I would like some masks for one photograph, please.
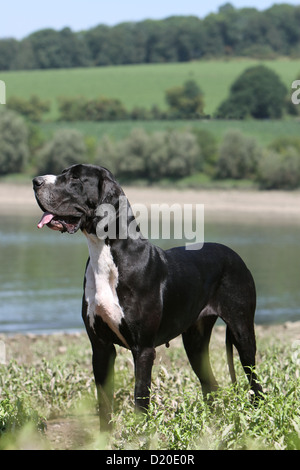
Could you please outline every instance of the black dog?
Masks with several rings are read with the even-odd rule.
[[[262,389],[254,372],[256,347],[254,328],[254,318],[256,303],[255,285],[251,274],[240,257],[228,247],[214,243],[205,243],[200,250],[188,250],[183,247],[175,248],[165,251],[155,246],[141,236],[129,237],[121,236],[119,229],[115,230],[115,236],[111,238],[109,223],[105,217],[108,204],[115,209],[116,219],[112,223],[117,228],[116,222],[120,216],[120,197],[125,198],[124,192],[109,171],[104,168],[91,165],[74,165],[57,176],[49,175],[36,177],[33,182],[37,202],[44,213],[38,227],[47,226],[58,231],[74,233],[80,228],[87,237],[90,257],[86,266],[82,312],[83,318],[93,350],[93,369],[98,392],[101,426],[106,427],[111,413],[113,386],[113,367],[116,354],[114,344],[118,344],[132,350],[135,367],[135,403],[138,408],[148,408],[152,367],[155,356],[155,348],[182,334],[184,346],[192,367],[200,381],[204,396],[217,389],[217,383],[213,375],[209,361],[208,348],[212,329],[219,316],[227,325],[226,346],[231,378],[235,382],[232,349],[232,345],[236,345],[243,367],[256,397]],[[125,199],[127,207],[126,225],[135,228],[135,234],[139,235],[139,230],[127,199]],[[99,225],[107,236],[99,235]]]

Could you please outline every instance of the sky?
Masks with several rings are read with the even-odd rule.
[[[114,25],[124,21],[140,21],[146,19],[162,19],[174,15],[192,15],[202,18],[211,13],[217,12],[219,7],[225,4],[228,0],[211,0],[207,1],[195,0],[152,0],[148,1],[138,0],[54,0],[43,2],[35,0],[2,0],[0,8],[0,38],[13,37],[17,39],[21,39],[31,33],[44,28],[51,28],[59,30],[67,26],[76,31],[88,29],[101,23],[109,25]],[[252,7],[262,11],[276,3],[288,3],[292,5],[300,5],[300,0],[284,0],[280,2],[269,0],[229,0],[235,8]]]

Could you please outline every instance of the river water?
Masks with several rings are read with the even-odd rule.
[[[83,328],[81,317],[81,304],[83,276],[88,252],[85,237],[79,232],[75,235],[61,234],[45,228],[41,230],[36,229],[37,217],[30,215],[0,215],[0,333],[50,333],[56,331],[69,332],[78,331]],[[252,272],[256,283],[258,299],[256,317],[256,324],[269,324],[300,320],[300,226],[291,223],[280,224],[273,221],[271,224],[258,222],[244,223],[233,222],[205,223],[205,240],[223,243],[238,251]],[[165,248],[172,246],[175,242],[155,240],[155,243]]]

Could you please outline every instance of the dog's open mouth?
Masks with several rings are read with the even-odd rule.
[[[68,216],[57,216],[47,211],[45,211],[42,216],[37,226],[38,228],[42,228],[46,225],[53,230],[55,230],[63,232],[67,232],[71,234],[75,233],[79,229],[80,223],[80,218],[76,217]]]

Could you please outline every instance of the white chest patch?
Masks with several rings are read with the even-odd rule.
[[[121,321],[124,316],[124,313],[120,305],[116,290],[118,282],[118,271],[113,259],[110,248],[104,241],[99,239],[95,236],[86,234],[88,242],[90,261],[86,273],[85,298],[89,308],[87,312],[91,328],[93,328],[96,316],[100,316],[102,319],[119,338],[124,345],[128,347],[126,341],[120,332],[119,328]]]

